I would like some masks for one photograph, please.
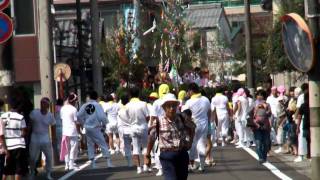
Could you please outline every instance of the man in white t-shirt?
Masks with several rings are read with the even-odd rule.
[[[30,115],[32,131],[31,136],[31,140],[29,152],[30,154],[30,161],[31,175],[34,176],[35,174],[36,163],[38,159],[40,152],[43,152],[45,156],[46,162],[46,166],[47,178],[50,179],[54,179],[51,177],[52,165],[52,159],[53,161],[52,152],[52,145],[49,134],[49,129],[50,127],[55,125],[56,122],[54,117],[52,113],[50,111],[49,113],[50,102],[49,98],[45,97],[41,99],[40,104],[40,109],[36,109],[31,112]]]
[[[1,124],[2,123],[0,135],[5,141],[0,142],[2,146],[2,150],[6,155],[5,160],[5,164],[4,168],[0,170],[3,172],[3,176],[1,178],[5,179],[9,176],[13,176],[17,179],[22,179],[20,178],[28,173],[28,162],[27,158],[28,158],[26,147],[25,138],[27,129],[26,128],[26,123],[23,115],[19,114],[17,111],[19,105],[20,105],[18,101],[12,99],[10,103],[11,109],[10,111],[2,114],[0,120]]]
[[[114,154],[115,152],[119,152],[120,146],[119,136],[118,132],[117,121],[118,112],[120,108],[119,104],[115,102],[115,100],[113,96],[112,95],[108,95],[106,98],[106,103],[103,103],[102,105],[104,112],[107,114],[107,118],[109,122],[107,125],[106,130],[107,135],[108,133],[109,145],[111,154]],[[114,141],[114,134],[116,137],[116,142],[115,143]],[[114,142],[116,145],[116,147],[114,146]]]
[[[104,158],[106,159],[107,163],[107,167],[114,167],[112,164],[110,155],[108,147],[101,131],[103,130],[108,122],[106,115],[103,110],[102,106],[97,102],[98,96],[97,92],[94,91],[90,92],[88,98],[88,102],[82,105],[78,113],[77,112],[77,117],[78,121],[82,123],[86,131],[87,144],[88,152],[88,157],[91,162],[92,169],[96,167],[94,155],[95,155],[95,149],[94,145],[97,144],[101,149]]]
[[[118,127],[119,135],[122,141],[121,142],[123,143],[121,147],[122,149],[123,154],[125,157],[126,158],[128,167],[132,167],[132,148],[131,143],[132,145],[131,130],[131,126],[129,116],[128,116],[126,104],[129,102],[129,94],[127,93],[123,93],[120,98],[120,100],[122,104],[118,113],[118,118],[117,116],[118,123]]]
[[[137,168],[137,172],[139,175],[142,171],[140,160],[140,156],[141,154],[145,155],[147,146],[148,134],[148,123],[149,113],[147,105],[147,103],[139,99],[140,91],[137,87],[134,87],[130,89],[131,100],[130,101],[126,106],[129,119],[131,126],[132,131],[133,159],[135,161]],[[144,163],[143,170],[146,171],[151,171],[151,170],[147,165],[147,159],[148,158],[144,157]],[[140,152],[142,148],[143,152]]]
[[[271,110],[271,115],[272,113],[271,120],[271,132],[270,137],[271,135],[271,141],[276,144],[277,144],[276,131],[278,119],[277,120],[277,115],[279,104],[279,102],[277,98],[278,96],[277,87],[273,86],[271,89],[271,93],[268,97],[266,101],[270,106]]]
[[[226,138],[228,134],[229,124],[229,114],[230,112],[228,104],[228,97],[222,94],[223,90],[222,87],[217,87],[217,91],[216,95],[212,98],[211,105],[211,110],[215,112],[217,116],[218,121],[217,128],[217,139],[218,141],[221,137],[222,139],[221,146],[225,146],[225,138]]]
[[[305,83],[301,85],[301,89],[302,93],[298,96],[297,101],[297,108],[299,109],[304,102],[304,94],[308,92],[308,85],[309,84]]]
[[[277,90],[277,86],[276,88],[275,86],[271,88],[271,93],[268,97],[266,101],[270,106],[272,115],[273,117],[273,125],[276,124],[277,120],[277,114],[278,110],[277,110],[279,106],[279,102],[277,98],[278,97]]]
[[[194,162],[194,161],[198,156],[200,160],[200,164],[199,171],[204,171],[205,157],[207,140],[208,128],[208,124],[211,116],[211,112],[210,103],[209,99],[201,95],[199,87],[196,83],[191,83],[188,88],[188,92],[190,96],[190,99],[186,101],[186,105],[182,107],[182,111],[186,109],[190,109],[192,112],[192,117],[196,125],[195,135],[194,138],[192,146],[189,153],[192,169],[195,169]]]
[[[71,169],[70,170],[78,168],[74,165],[74,161],[77,157],[78,153],[78,146],[79,142],[78,137],[79,136],[77,126],[78,123],[77,118],[77,110],[75,107],[77,101],[77,97],[76,94],[72,93],[68,96],[68,98],[67,102],[63,105],[60,111],[60,115],[62,120],[62,130],[63,140],[65,140],[61,143],[67,143],[67,146],[63,148],[67,148],[67,152],[64,156],[65,166],[65,170]],[[60,152],[64,152],[65,150],[64,149]]]

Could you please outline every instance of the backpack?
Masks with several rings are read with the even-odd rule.
[[[180,133],[180,136],[184,136],[184,137],[180,139],[180,143],[179,147],[184,150],[188,150],[191,149],[193,142],[195,131],[196,126],[194,122],[190,119],[188,118],[186,114],[182,113],[177,113],[175,118],[179,118],[183,125],[183,128],[179,129]],[[157,138],[159,141],[160,135],[160,123],[158,119],[156,121],[156,130]],[[158,146],[156,149],[157,152],[158,148]]]

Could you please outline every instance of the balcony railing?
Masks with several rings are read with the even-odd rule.
[[[230,7],[239,6],[243,6],[244,4],[244,0],[192,0],[192,3],[195,4],[199,4],[216,3],[223,3],[224,7]],[[262,0],[251,0],[251,5],[260,5],[261,1]]]

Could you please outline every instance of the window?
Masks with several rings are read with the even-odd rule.
[[[104,26],[106,34],[106,36],[110,36],[114,35],[115,29],[117,29],[117,22],[118,24],[117,19],[118,21],[117,11],[105,11],[101,13],[102,15],[103,20],[104,18]]]
[[[18,35],[29,34],[33,34],[35,33],[34,20],[34,9],[33,0],[13,0],[13,6],[15,25],[15,34]]]

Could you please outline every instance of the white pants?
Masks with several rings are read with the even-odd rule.
[[[298,135],[298,155],[302,156],[303,155],[307,155],[308,153],[308,149],[307,140],[304,136],[303,138],[303,130],[304,132],[302,125],[304,123],[300,123],[300,128],[299,126],[300,132]]]
[[[123,153],[125,157],[131,157],[132,154],[131,151],[132,138],[131,138],[130,134],[122,134],[123,142]]]
[[[277,142],[279,145],[283,145],[284,143],[283,131],[283,127],[278,127],[277,131],[277,135],[276,136]]]
[[[77,158],[78,154],[78,147],[79,143],[78,138],[77,136],[71,136],[73,137],[69,137],[70,141],[69,145],[68,143],[68,148],[69,152],[68,153],[65,157],[65,162],[66,166],[72,166],[75,159]]]
[[[215,142],[216,142],[218,134],[217,136],[217,134],[216,127],[214,122],[211,122],[211,129],[209,133],[210,133],[210,138],[213,145]]]
[[[239,142],[243,145],[245,144],[243,143],[247,141],[248,134],[248,130],[247,127],[246,127],[244,122],[239,120],[236,120],[236,125],[235,123],[236,131],[237,133],[239,138]]]
[[[252,129],[248,127],[246,127],[246,131],[245,136],[246,134],[245,141],[247,141],[247,143],[252,142],[254,142],[254,135]]]
[[[118,133],[118,129],[117,122],[112,121],[108,123],[106,127],[106,133],[109,134],[114,133],[114,134]]]
[[[45,168],[47,172],[51,172],[52,168],[52,147],[51,142],[36,142],[38,141],[34,138],[32,138],[29,149],[30,159],[30,164],[31,172],[33,172],[35,170],[37,161],[41,152],[43,152],[45,156],[46,162],[46,164]]]
[[[156,141],[155,141],[153,150],[154,152],[155,165],[157,169],[162,169],[162,166],[160,160],[160,153],[159,142],[157,138]],[[156,148],[157,147],[159,148]]]
[[[94,145],[96,144],[100,147],[104,158],[110,158],[110,155],[108,147],[102,133],[100,128],[86,128],[86,134],[87,142],[88,154],[89,160],[93,160],[94,158],[95,153],[95,149]]]
[[[199,157],[200,159],[200,156],[205,156],[206,151],[207,137],[208,129],[208,125],[207,123],[203,123],[201,124],[197,124],[195,132],[195,134],[192,146],[189,153],[190,159],[190,160],[194,160]]]
[[[221,115],[217,117],[219,118],[218,119],[217,134],[216,132],[217,136],[217,140],[218,139],[221,137],[226,137],[228,135],[229,123],[229,119],[228,115]]]
[[[146,152],[148,137],[148,130],[146,129],[140,134],[133,134],[132,137],[133,153],[131,154],[136,155],[141,155],[141,153],[143,154],[147,153]],[[141,152],[141,149],[143,149],[143,152]]]

